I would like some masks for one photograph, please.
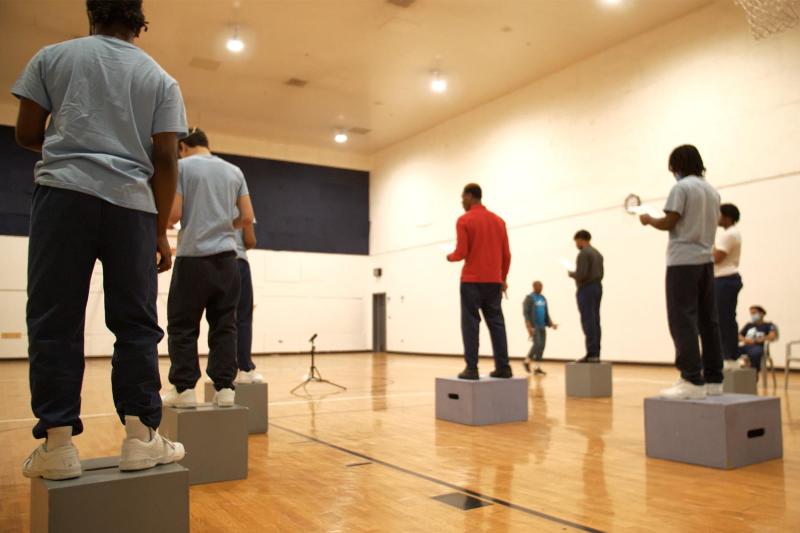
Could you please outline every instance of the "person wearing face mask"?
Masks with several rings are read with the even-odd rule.
[[[760,305],[750,306],[751,322],[744,326],[740,333],[739,340],[741,344],[739,351],[742,356],[746,356],[750,362],[750,366],[758,371],[761,366],[761,361],[764,354],[764,349],[765,343],[777,340],[778,334],[778,328],[772,323],[765,321],[766,310]]]
[[[712,253],[720,210],[720,194],[704,178],[705,168],[697,147],[690,145],[683,145],[674,149],[669,158],[668,166],[677,182],[672,188],[664,208],[665,217],[656,218],[646,214],[640,216],[641,223],[670,233],[667,253],[666,292],[669,326],[676,352],[676,364],[681,377],[674,386],[661,391],[661,396],[674,399],[700,399],[710,395],[722,395],[723,367],[720,332],[714,281],[714,265]],[[702,357],[698,338],[702,339]]]

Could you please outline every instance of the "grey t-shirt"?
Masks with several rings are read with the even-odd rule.
[[[237,258],[244,260],[248,262],[247,249],[244,243],[243,236],[243,230],[238,230],[235,234]]]
[[[669,242],[667,252],[667,266],[692,265],[700,265],[713,262],[712,253],[720,210],[720,197],[718,191],[703,178],[695,176],[688,176],[679,180],[671,190],[663,211],[677,213],[681,215],[676,225],[669,233]]]
[[[35,180],[40,185],[69,189],[95,196],[116,205],[145,212],[156,213],[154,197],[149,183],[154,171],[152,159],[152,136],[159,133],[174,132],[182,136],[187,131],[184,104],[178,84],[148,55],[135,45],[113,37],[92,36],[72,40],[43,48],[33,57],[11,90],[15,96],[31,100],[50,112],[51,118],[45,134],[41,161],[36,164]]]
[[[181,226],[178,237],[177,256],[200,257],[213,255],[224,252],[237,250],[236,237],[237,231],[233,226],[233,220],[238,217],[237,201],[241,197],[249,194],[242,171],[234,165],[216,156],[210,155],[195,155],[180,160],[177,192],[183,199]]]

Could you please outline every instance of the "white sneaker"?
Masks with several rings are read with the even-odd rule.
[[[162,398],[162,402],[164,406],[169,407],[188,408],[197,406],[197,402],[196,398],[195,389],[187,389],[180,393],[178,393],[176,388],[172,386]]]
[[[40,477],[50,480],[62,480],[74,478],[81,476],[82,472],[78,451],[74,444],[70,443],[48,451],[44,443],[33,451],[23,465],[23,476],[30,478]]]
[[[680,378],[672,387],[660,391],[660,396],[663,398],[676,399],[706,399],[706,387],[703,385],[695,385]]]
[[[213,403],[219,407],[231,407],[234,405],[235,397],[235,390],[228,388],[224,388],[214,393]]]
[[[264,379],[262,375],[254,370],[249,371],[239,371],[236,382],[240,383],[263,383]]]
[[[123,471],[134,471],[147,469],[162,464],[167,464],[179,461],[185,456],[185,450],[181,443],[171,441],[160,435],[157,431],[153,431],[149,442],[134,438],[123,439],[119,467]]]
[[[726,369],[735,369],[739,367],[739,365],[738,360],[725,359],[723,364],[723,368]]]
[[[723,383],[706,383],[706,394],[709,396],[719,396],[723,394]]]

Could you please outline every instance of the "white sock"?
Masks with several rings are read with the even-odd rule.
[[[72,430],[72,426],[61,426],[47,429],[47,437],[45,447],[48,451],[71,444]]]
[[[152,439],[152,430],[141,422],[140,418],[136,416],[125,415],[125,425],[127,438],[133,438],[148,442]]]

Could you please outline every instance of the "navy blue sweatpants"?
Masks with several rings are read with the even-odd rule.
[[[36,186],[33,199],[29,245],[27,322],[29,341],[30,383],[33,413],[39,420],[33,430],[34,438],[45,438],[47,428],[72,425],[75,436],[84,430],[80,418],[81,392],[84,369],[84,335],[85,315],[91,277],[97,259],[103,263],[106,325],[116,336],[112,360],[112,389],[116,409],[123,423],[125,415],[138,416],[148,427],[157,428],[161,419],[160,379],[158,366],[157,345],[164,335],[157,322],[156,215],[113,205],[94,196],[64,189]]]

